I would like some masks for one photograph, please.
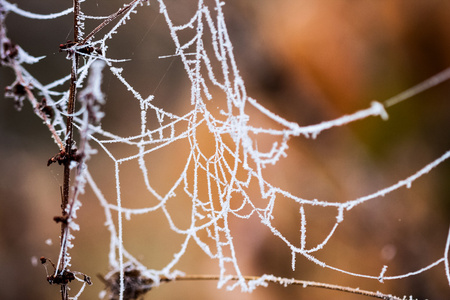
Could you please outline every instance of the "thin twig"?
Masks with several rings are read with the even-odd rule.
[[[44,122],[53,136],[54,140],[58,145],[61,152],[64,148],[64,145],[51,122],[49,120],[46,113],[40,108],[40,104],[32,92],[28,82],[24,78],[23,69],[20,63],[12,56],[16,56],[21,51],[19,46],[15,45],[6,35],[6,29],[4,25],[5,12],[5,8],[3,6],[3,2],[0,2],[0,52],[1,59],[5,59],[0,64],[4,66],[12,68],[15,74],[16,78],[15,84],[16,83],[20,84],[23,88],[26,94],[27,99],[30,101],[33,107],[35,114],[39,116]],[[4,53],[8,50],[11,51],[13,48],[15,52]],[[8,49],[8,44],[12,49]]]
[[[16,61],[12,61],[12,67],[14,70],[19,83],[24,87],[28,100],[30,101],[33,107],[35,112],[44,122],[48,128],[52,135],[55,141],[59,145],[60,150],[64,150],[64,145],[61,139],[56,131],[54,127],[49,120],[45,112],[42,111],[39,107],[39,103],[38,101],[29,87],[23,77],[22,71],[20,66]]]
[[[384,106],[389,107],[394,105],[400,102],[410,98],[439,84],[445,81],[450,79],[450,68],[446,68],[446,69],[433,76],[414,86],[404,91],[399,94],[384,101]]]
[[[106,26],[112,21],[122,14],[126,12],[133,7],[134,4],[138,2],[144,0],[133,0],[133,1],[121,8],[115,13],[107,17],[104,21],[88,34],[80,44],[80,45],[84,45],[85,44],[97,33]]]
[[[347,287],[338,285],[324,283],[311,281],[300,280],[277,277],[269,276],[263,280],[266,282],[271,282],[276,283],[283,286],[288,285],[299,285],[305,287],[312,287],[338,291],[343,292],[365,296],[374,298],[388,300],[402,300],[402,298],[396,296],[384,294],[380,292],[375,292]],[[220,279],[220,275],[181,275],[172,279],[173,281],[178,280],[176,281],[199,280],[211,280],[216,281]],[[247,281],[255,281],[262,280],[264,277],[252,276],[242,276]],[[235,276],[229,279],[234,281],[241,280],[241,277]],[[162,277],[160,281],[172,281],[168,278]]]

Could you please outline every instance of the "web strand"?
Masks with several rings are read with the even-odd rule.
[[[45,85],[35,79],[21,66],[10,64],[23,85],[27,81],[32,82],[36,92],[45,95],[47,103],[56,112],[52,122],[46,121],[59,148],[67,136],[67,152],[71,152],[73,133],[77,130],[83,140],[78,144],[84,154],[96,154],[91,145],[113,165],[114,196],[101,190],[98,178],[85,165],[86,155],[80,164],[66,162],[66,173],[77,166],[77,187],[73,188],[73,199],[69,208],[75,210],[80,206],[85,183],[93,191],[104,214],[110,237],[108,259],[111,270],[105,281],[118,279],[117,299],[124,299],[131,270],[141,272],[156,285],[162,280],[180,277],[181,272],[176,269],[193,244],[218,265],[218,287],[239,288],[243,291],[251,291],[270,282],[289,283],[270,274],[251,280],[244,274],[238,252],[237,231],[232,227],[235,220],[251,223],[255,218],[259,225],[272,234],[291,254],[291,268],[295,269],[300,256],[319,266],[342,274],[381,281],[402,279],[417,275],[443,264],[450,285],[449,253],[450,249],[450,231],[447,239],[443,256],[414,271],[403,274],[386,276],[388,266],[381,266],[379,274],[369,275],[338,267],[320,257],[319,251],[329,250],[331,242],[347,219],[348,212],[358,206],[363,206],[402,188],[409,188],[417,181],[446,162],[450,156],[448,151],[403,180],[353,200],[341,201],[334,199],[308,199],[273,184],[267,177],[267,167],[275,167],[288,156],[288,150],[292,139],[315,138],[324,131],[328,131],[373,117],[381,117],[381,121],[388,121],[387,109],[450,79],[450,67],[445,70],[383,102],[373,101],[369,107],[333,119],[304,127],[276,114],[248,94],[235,59],[233,47],[226,25],[222,1],[198,1],[196,10],[184,24],[175,24],[173,10],[162,0],[155,2],[166,24],[174,47],[173,52],[158,58],[172,57],[181,63],[190,86],[183,104],[189,111],[180,113],[158,104],[155,95],[140,90],[132,84],[127,72],[127,59],[113,59],[107,55],[108,44],[135,14],[146,12],[142,0],[135,0],[124,6],[108,17],[85,16],[81,11],[75,10],[75,15],[79,14],[80,32],[75,32],[77,44],[71,45],[73,68],[72,76],[65,76]],[[100,82],[93,84],[88,78],[89,71],[95,69],[98,62],[105,66],[105,72],[122,87],[139,111],[139,116],[128,118],[139,125],[137,131],[124,135],[106,129],[100,124],[88,123],[86,114],[92,107],[83,106],[76,111],[74,105],[76,90],[84,88],[93,94],[101,95]],[[165,218],[168,229],[182,240],[170,259],[159,270],[140,262],[125,243],[127,239],[126,222],[134,217],[160,213]],[[176,167],[164,188],[155,183],[151,162],[171,147],[176,147]],[[308,221],[309,209],[314,208],[334,211],[335,219],[325,235],[320,239],[309,239],[314,224]],[[293,225],[298,233],[294,239],[287,235],[278,227],[275,211],[284,206],[282,202],[295,206],[300,221]],[[145,202],[129,200],[126,195],[126,173],[123,169],[134,163],[138,167],[139,179],[145,187]],[[52,19],[73,13],[73,8],[61,12],[44,15],[27,12],[4,0],[0,0],[3,9],[26,18],[41,19]],[[81,29],[85,18],[106,19],[84,38]],[[57,267],[66,267],[67,245],[73,238],[67,230]],[[189,200],[190,209],[184,213],[189,222],[182,222],[172,204],[180,205]],[[73,83],[71,92],[56,90],[69,82]],[[36,99],[29,89],[28,100],[37,108]],[[21,52],[24,61],[40,61]],[[65,186],[65,199],[69,199],[69,182]],[[262,138],[269,145],[263,149],[258,143]],[[108,31],[105,26],[114,20],[116,24]],[[261,125],[254,120],[259,118],[269,120]],[[82,66],[76,67],[77,57],[82,58]],[[116,151],[122,145],[127,151]],[[75,297],[79,297],[83,291],[84,285]],[[64,118],[74,120],[65,124]],[[166,73],[153,91],[158,88]],[[96,84],[95,91],[88,89]],[[103,114],[96,110],[97,117]]]

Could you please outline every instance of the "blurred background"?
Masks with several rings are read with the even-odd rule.
[[[235,56],[249,94],[263,105],[284,118],[302,125],[308,125],[335,118],[368,107],[373,100],[384,101],[450,66],[450,2],[435,0],[356,1],[348,0],[307,0],[258,1],[227,1],[224,10]],[[377,191],[409,176],[450,149],[450,81],[444,83],[388,109],[389,121],[371,118],[325,132],[313,140],[298,138],[289,142],[288,157],[266,170],[267,180],[303,198],[344,202]],[[62,167],[55,164],[46,168],[47,159],[59,152],[47,129],[26,104],[20,112],[16,111],[12,100],[2,98],[0,105],[0,299],[60,299],[59,287],[47,285],[44,267],[32,265],[32,258],[43,256],[57,260],[59,244],[59,227],[51,219],[60,213],[60,187],[62,183]],[[445,162],[407,189],[403,189],[351,210],[325,249],[317,254],[318,258],[333,266],[353,272],[374,275],[379,274],[383,265],[389,265],[386,276],[402,274],[417,270],[443,257],[450,221],[450,164]],[[290,250],[255,219],[244,222],[236,220],[232,222],[241,270],[246,275],[273,274],[277,276],[317,281],[394,294],[398,296],[411,295],[419,299],[449,299],[450,291],[443,264],[414,277],[382,283],[353,277],[321,268],[301,257],[297,257],[296,270],[292,272]],[[124,75],[143,96],[155,94],[155,104],[180,114],[189,110],[190,85],[178,58],[157,58],[174,53],[174,47],[157,3],[151,0],[151,6],[142,8],[110,41],[108,55],[113,58],[130,58],[131,62],[124,64]],[[69,73],[70,63],[57,47],[73,36],[71,15],[54,20],[37,21],[10,14],[6,20],[9,37],[33,56],[47,56],[40,63],[26,68],[45,85]],[[72,269],[91,275],[95,284],[86,289],[80,299],[96,299],[103,286],[95,275],[108,273],[109,234],[104,226],[103,210],[88,188],[77,218],[82,231],[76,233],[72,253]],[[149,292],[144,299],[366,299],[365,297],[312,288],[268,286],[249,294],[216,289],[216,282],[179,282],[166,284]],[[150,268],[163,268],[179,248],[181,238],[170,233],[164,216],[156,214],[134,218],[124,224],[126,248]],[[108,98],[102,127],[120,135],[139,134],[139,103],[107,71],[102,88]],[[148,161],[152,182],[163,190],[170,186],[171,175],[178,172],[184,156],[176,157],[185,145],[167,151]],[[307,245],[311,246],[323,239],[335,221],[336,211],[307,207]],[[136,165],[124,166],[122,185],[125,205],[140,207],[149,204]],[[218,274],[217,262],[209,259],[192,243],[185,258],[175,267],[187,273]],[[107,198],[114,201],[113,163],[100,153],[90,160],[90,169]],[[280,200],[275,215],[281,232],[292,240],[299,239],[300,221],[297,206]],[[70,0],[23,1],[15,1],[22,9],[38,13],[58,12],[72,5]],[[175,23],[187,22],[197,7],[196,1],[172,1],[165,1]],[[89,0],[81,5],[88,15],[110,15],[125,2],[116,0]],[[12,69],[0,69],[0,90],[14,81]],[[169,207],[177,217],[189,208],[189,200]],[[98,21],[87,21],[86,34],[97,25]],[[73,295],[80,286],[73,284]],[[271,126],[270,122],[262,119],[263,124]]]

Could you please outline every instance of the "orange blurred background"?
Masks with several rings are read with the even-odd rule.
[[[314,124],[369,107],[371,100],[384,101],[450,66],[450,2],[434,0],[356,1],[241,0],[227,2],[223,8],[236,59],[250,96],[285,119],[304,125]],[[290,141],[287,158],[266,169],[267,180],[303,198],[344,202],[377,191],[411,175],[450,148],[450,83],[446,82],[388,109],[389,121],[371,118],[325,132],[313,140],[297,138]],[[59,188],[62,183],[62,168],[55,164],[46,168],[46,161],[58,151],[47,129],[33,113],[29,103],[18,113],[11,99],[0,100],[0,276],[0,299],[60,299],[58,286],[48,286],[44,267],[31,265],[32,257],[45,256],[57,261],[60,228],[51,220],[60,210]],[[383,265],[389,265],[386,276],[409,273],[442,258],[450,220],[450,165],[445,162],[410,187],[357,207],[348,213],[333,238],[316,257],[332,265],[353,272],[378,275]],[[292,272],[290,250],[254,218],[245,222],[234,220],[232,226],[242,271],[246,275],[272,274],[285,277],[317,281],[423,299],[450,299],[450,289],[442,264],[417,276],[383,283],[357,278],[321,268],[298,256],[296,270]],[[116,58],[130,58],[131,62],[124,64],[126,78],[144,96],[155,94],[155,103],[175,113],[189,110],[190,85],[178,58],[157,59],[174,53],[174,47],[156,1],[149,7],[143,7],[109,43],[108,56]],[[7,18],[8,36],[33,56],[47,56],[42,62],[26,68],[45,85],[68,73],[71,64],[58,49],[58,45],[72,38],[72,16],[37,22],[10,13]],[[96,299],[103,286],[95,275],[108,273],[109,236],[104,224],[103,210],[88,187],[77,221],[81,228],[75,235],[71,268],[93,277],[94,285],[86,289],[80,299]],[[166,284],[149,292],[145,299],[366,299],[365,297],[312,288],[268,286],[250,294],[216,289],[216,282],[179,282]],[[164,216],[156,214],[136,217],[124,223],[126,248],[150,268],[162,268],[179,248],[182,239],[169,231]],[[139,104],[106,70],[103,86],[106,97],[104,128],[120,135],[139,134]],[[148,160],[151,180],[161,190],[168,189],[183,160],[180,149],[175,147]],[[335,210],[306,207],[309,247],[322,240],[335,222]],[[139,180],[137,165],[124,166],[122,185],[125,205],[145,206],[147,193]],[[300,239],[300,219],[296,205],[278,200],[275,215],[281,232],[292,240]],[[108,199],[115,200],[113,164],[103,153],[91,158],[90,169]],[[217,262],[209,259],[191,243],[187,256],[175,267],[187,273],[219,274]],[[16,1],[21,8],[38,13],[58,12],[71,5],[71,1],[23,1]],[[89,15],[109,15],[125,2],[116,0],[91,0],[81,5]],[[187,22],[196,6],[196,1],[165,1],[177,22]],[[2,90],[14,80],[12,70],[2,68],[0,72],[0,86]],[[181,222],[190,203],[186,201],[169,207]],[[250,116],[268,127],[272,124],[255,113]],[[97,21],[87,21],[86,32],[96,27]],[[205,131],[202,143],[208,146],[209,132]],[[80,287],[74,283],[72,296]]]

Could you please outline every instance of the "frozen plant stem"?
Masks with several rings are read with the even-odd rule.
[[[122,14],[127,12],[128,10],[132,8],[134,4],[143,0],[133,0],[132,2],[119,9],[117,12],[111,15],[91,32],[87,35],[81,43],[82,45],[88,43],[92,37],[112,21]]]
[[[375,292],[364,290],[357,288],[352,288],[343,286],[324,283],[320,282],[310,281],[291,279],[269,276],[263,279],[268,282],[272,282],[283,286],[292,285],[299,285],[305,287],[312,287],[325,289],[338,291],[353,294],[369,297],[387,300],[402,300],[402,298],[396,296],[380,293],[382,292]],[[221,278],[216,275],[182,275],[172,279],[161,278],[162,281],[181,281],[218,280]],[[256,276],[242,276],[247,281],[256,281],[264,278]],[[229,280],[240,280],[241,278],[236,276],[232,276]]]
[[[70,90],[67,114],[68,112],[65,152],[68,158],[64,162],[64,172],[63,191],[61,207],[63,218],[69,218],[68,213],[66,209],[69,201],[70,183],[70,167],[72,160],[69,158],[72,157],[73,151],[72,147],[73,143],[73,115],[75,104],[78,60],[78,56],[75,52],[71,60],[73,60],[71,74]],[[62,261],[59,272],[62,273],[65,268],[64,260],[65,260],[67,248],[64,242],[66,239],[66,231],[68,224],[67,220],[66,222],[61,222],[61,247],[63,247],[62,252]],[[62,299],[68,299],[66,284],[61,286]]]
[[[81,45],[87,42],[96,33],[118,16],[128,11],[133,5],[142,0],[135,0],[130,3],[111,16],[96,28],[83,40],[80,25],[81,12],[80,7],[80,0],[73,0],[74,24],[74,46],[68,50],[68,56],[72,61],[69,94],[67,108],[66,135],[64,151],[64,171],[63,188],[61,200],[62,219],[61,226],[61,243],[60,261],[57,273],[62,274],[66,271],[67,265],[66,266],[68,232],[71,215],[74,202],[70,200],[71,174],[71,164],[75,157],[76,151],[73,147],[74,143],[73,136],[73,115],[75,111],[75,102],[77,95],[77,76],[79,60],[79,54],[75,49],[75,45]],[[61,296],[63,300],[69,300],[67,285],[63,283],[61,286]],[[71,197],[75,200],[74,195]],[[69,203],[71,208],[68,209]]]
[[[73,115],[75,107],[78,61],[78,55],[74,50],[71,56],[72,63],[69,96],[67,110],[67,125],[66,130],[65,151],[66,157],[70,157],[64,161],[64,170],[63,193],[61,203],[62,214],[63,218],[68,218],[67,206],[69,201],[70,183],[70,170],[71,160],[70,158],[73,154]],[[65,258],[67,254],[67,247],[65,241],[67,239],[66,234],[67,233],[68,221],[64,222],[61,222],[61,245],[62,249],[61,254],[61,263],[58,272],[61,273],[65,270]],[[74,14],[74,41],[79,43],[79,26],[80,4],[79,0],[73,0]],[[63,300],[68,300],[68,295],[67,284],[61,284],[61,296]]]

